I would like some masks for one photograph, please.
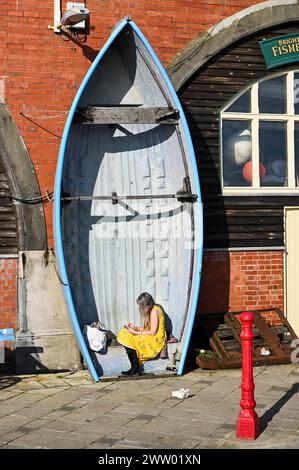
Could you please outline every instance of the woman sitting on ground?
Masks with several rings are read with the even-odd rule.
[[[143,293],[137,298],[137,303],[139,306],[141,315],[144,319],[144,323],[143,326],[138,327],[131,323],[121,329],[117,337],[117,341],[124,346],[131,364],[131,368],[127,371],[123,371],[122,374],[129,376],[140,375],[139,365],[143,365],[147,361],[157,356],[163,348],[166,340],[166,336],[164,312],[163,308],[155,303],[153,297],[148,293]]]

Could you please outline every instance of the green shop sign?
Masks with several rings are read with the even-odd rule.
[[[260,41],[260,46],[268,69],[299,61],[299,33],[294,33],[289,35],[283,36],[276,38]]]

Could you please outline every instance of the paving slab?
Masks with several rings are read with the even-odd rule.
[[[154,417],[153,415],[149,416],[150,415],[138,415],[133,419],[131,420],[123,427],[125,431],[126,430],[129,429],[127,430],[137,431],[143,428],[143,426],[151,421]]]
[[[37,418],[39,419],[33,419],[35,420],[29,422],[22,426],[18,427],[14,430],[19,431],[20,431],[26,434],[27,433],[31,432],[31,431],[42,427],[49,423],[50,421],[46,419],[42,418]]]
[[[31,420],[39,418],[46,418],[51,410],[47,407],[44,407],[36,405],[35,406],[25,407],[19,410],[16,414],[20,416],[28,418],[28,421]]]
[[[178,404],[178,405],[175,409],[175,413],[172,408],[170,409],[163,410],[163,411],[160,416],[166,417],[163,419],[167,419],[168,417],[172,418],[174,415],[178,422],[179,425],[181,420],[186,420],[190,423],[197,421],[200,421],[202,413],[202,410],[184,409],[183,404]]]
[[[58,432],[65,433],[69,433],[79,428],[81,424],[76,423],[72,423],[64,421],[62,419],[60,420],[49,421],[40,428],[42,430]]]
[[[66,415],[69,414],[69,411],[58,409],[59,410],[50,411],[49,413],[45,412],[47,413],[43,416],[43,419],[51,420],[55,420],[61,418],[61,417]],[[45,410],[48,411],[50,410]]]
[[[123,433],[113,434],[114,438],[118,437],[121,443],[127,445],[131,443],[136,446],[145,445],[145,446],[149,445],[151,446],[159,444],[160,440],[169,436],[169,433],[165,432],[161,432],[158,434],[156,434],[151,431],[146,431],[144,427],[138,431],[134,431],[126,430],[121,432]]]
[[[156,417],[152,420],[151,421],[144,425],[142,429],[147,432],[151,432],[157,434],[161,432],[168,433],[169,431],[170,430],[175,431],[173,430],[180,431],[178,428],[178,421],[176,418],[172,417],[167,417],[167,419],[163,416],[159,417]],[[181,418],[180,423],[180,429],[183,424],[188,425],[189,423],[188,419],[182,420]]]
[[[25,446],[32,448],[37,448],[42,447],[60,449],[67,449],[84,448],[95,440],[92,436],[77,436],[68,437],[71,435],[62,436],[62,432],[56,432],[41,430],[39,429],[38,431],[34,431],[19,438],[13,441],[13,444]]]
[[[181,436],[175,435],[173,436],[161,437],[159,440],[157,448],[166,449],[192,449],[194,448],[200,443],[201,439],[199,438],[185,438]]]
[[[25,432],[19,431],[15,430],[17,431],[11,431],[4,434],[0,436],[0,445],[4,445],[16,440],[17,439],[20,437],[25,435],[27,433]]]

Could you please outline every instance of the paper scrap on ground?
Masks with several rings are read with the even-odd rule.
[[[173,391],[172,393],[172,397],[175,397],[180,399],[184,399],[190,396],[189,395],[190,390],[188,389],[181,388],[181,389],[177,391]]]

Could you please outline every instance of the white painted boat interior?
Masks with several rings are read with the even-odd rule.
[[[193,266],[193,214],[192,203],[166,198],[164,199],[123,200],[116,204],[104,200],[68,201],[62,202],[62,228],[65,259],[73,300],[81,327],[99,319],[116,335],[123,325],[131,321],[140,326],[141,322],[136,299],[144,291],[151,293],[155,300],[165,308],[168,330],[181,341],[189,305],[190,284]],[[124,124],[120,125],[72,124],[68,140],[64,167],[62,187],[63,194],[74,196],[89,196],[110,195],[115,191],[119,195],[154,195],[173,194],[182,188],[187,166],[191,168],[180,119],[178,125],[167,124]],[[150,55],[136,35],[127,27],[117,38],[97,67],[82,95],[78,106],[108,106],[131,105],[145,107],[163,107],[174,106],[168,95],[166,87]],[[120,346],[111,346],[105,355],[94,354],[93,358],[100,375],[116,375],[129,366],[124,348]],[[145,364],[145,371],[157,372],[165,369],[170,361],[157,359]],[[190,173],[191,188],[194,193],[193,179]]]

